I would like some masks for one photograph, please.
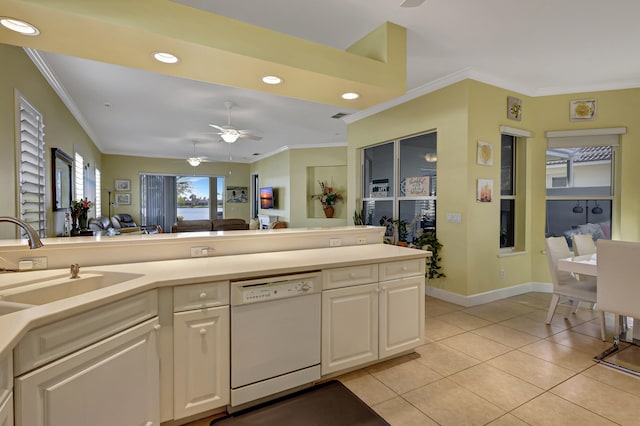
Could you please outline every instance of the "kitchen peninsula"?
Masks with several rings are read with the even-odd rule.
[[[43,252],[54,269],[0,275],[0,303],[21,303],[27,308],[0,316],[0,357],[2,375],[0,394],[1,416],[15,417],[15,425],[82,424],[78,419],[87,416],[97,418],[96,424],[179,424],[214,413],[253,404],[282,390],[312,383],[330,376],[410,351],[424,342],[424,285],[425,261],[430,252],[382,244],[380,227],[342,227],[338,228],[206,233],[200,235],[122,236],[123,240],[96,241],[95,237],[80,237],[63,241],[45,240],[45,248],[27,252],[20,244],[0,242],[0,256],[14,258],[18,252],[34,257]],[[303,293],[316,291],[322,300],[319,364],[308,370],[318,376],[293,377],[286,383],[266,380],[251,386],[234,401],[229,354],[234,339],[230,319],[234,314],[234,298],[244,282],[253,284],[257,281],[281,285],[275,276],[303,277],[295,290]],[[80,279],[69,279],[68,263],[80,263]],[[255,292],[239,296],[251,302]],[[58,265],[65,252],[67,266]],[[121,256],[128,256],[134,263],[121,261]],[[118,253],[114,262],[109,254]]]

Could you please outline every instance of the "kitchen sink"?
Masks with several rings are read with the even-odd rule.
[[[16,287],[0,292],[0,301],[31,305],[40,305],[82,294],[128,281],[143,276],[140,274],[117,272],[89,271],[81,271],[79,278],[70,278],[68,275],[62,278],[58,276],[31,284]]]
[[[33,306],[33,305],[15,302],[9,302],[2,300],[0,300],[0,316],[21,310],[28,308]]]

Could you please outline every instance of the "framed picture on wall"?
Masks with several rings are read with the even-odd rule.
[[[131,203],[131,194],[129,193],[117,193],[115,196],[115,203],[119,205],[130,205]]]
[[[115,190],[118,191],[130,191],[131,189],[131,181],[127,179],[115,179]]]
[[[493,179],[478,179],[477,196],[477,202],[492,202],[493,185]]]
[[[493,164],[493,145],[488,142],[478,141],[477,146],[477,163],[481,165],[492,166]]]

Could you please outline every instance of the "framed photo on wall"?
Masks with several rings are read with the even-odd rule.
[[[129,193],[117,193],[115,196],[115,203],[119,205],[130,205],[131,203],[131,194]]]
[[[127,179],[115,179],[115,190],[118,191],[130,191],[131,189],[131,181]]]
[[[492,202],[493,185],[493,179],[478,179],[477,196],[477,202]]]
[[[477,163],[481,165],[492,166],[493,164],[493,146],[491,143],[480,141],[478,141],[477,152]]]

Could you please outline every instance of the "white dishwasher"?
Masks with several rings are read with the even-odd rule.
[[[231,406],[238,406],[261,398],[316,381],[320,378],[321,336],[321,272],[308,273],[231,282]]]

